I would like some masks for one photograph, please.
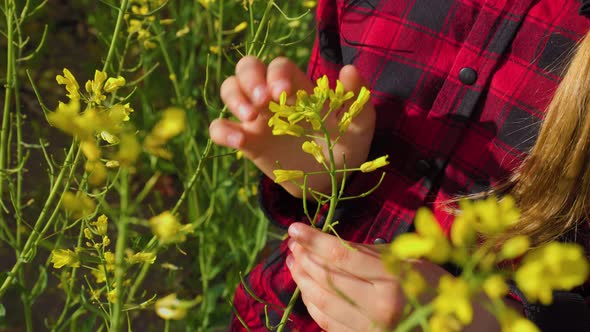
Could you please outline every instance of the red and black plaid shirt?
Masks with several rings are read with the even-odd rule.
[[[377,191],[364,199],[349,201],[338,207],[338,234],[348,240],[361,243],[389,242],[397,235],[411,229],[415,211],[422,206],[432,207],[444,231],[449,229],[453,219],[438,204],[463,194],[479,192],[506,179],[533,144],[545,109],[557,85],[568,54],[590,26],[590,20],[578,14],[581,2],[574,0],[322,0],[317,5],[317,36],[309,66],[309,74],[313,80],[325,74],[334,82],[341,67],[346,64],[356,65],[370,86],[377,113],[376,128],[370,158],[388,154],[391,162],[385,169],[387,175]],[[263,303],[258,302],[240,286],[234,298],[235,309],[251,331],[266,330],[265,320],[276,326],[295,287],[284,261],[287,250],[286,243],[282,243],[278,251],[251,271],[245,283],[251,292],[268,304],[266,317]],[[301,211],[301,201],[293,198],[267,178],[261,181],[261,202],[269,217],[275,222],[285,227],[294,221],[306,221]],[[291,330],[314,331],[319,329],[300,302],[287,325]],[[378,182],[380,172],[352,175],[347,189],[350,194],[365,192]],[[242,324],[234,317],[231,330],[242,330]]]

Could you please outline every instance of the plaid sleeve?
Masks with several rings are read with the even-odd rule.
[[[335,0],[319,1],[316,13],[316,20],[317,26],[316,37],[309,62],[308,67],[308,75],[313,81],[326,74],[329,78],[331,83],[334,83],[342,66],[342,55],[340,39],[338,27],[338,8]],[[262,176],[259,186],[259,202],[266,216],[273,222],[281,227],[288,227],[290,223],[298,221],[303,222],[308,221],[304,213],[301,200],[293,197],[280,186],[276,184],[268,177]]]

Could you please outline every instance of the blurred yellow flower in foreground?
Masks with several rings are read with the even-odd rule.
[[[583,283],[588,277],[590,269],[588,261],[582,248],[574,244],[552,242],[547,245],[528,253],[523,259],[519,268],[515,274],[515,281],[526,297],[531,301],[539,301],[546,306],[552,302],[552,292],[555,290],[568,290]]]
[[[462,325],[467,325],[472,321],[473,315],[473,311],[470,299],[471,293],[468,285],[463,279],[453,277],[449,275],[443,275],[439,282],[439,294],[433,301],[434,308],[437,313],[443,315],[452,315],[456,317]]]
[[[127,261],[130,264],[147,263],[152,264],[154,263],[156,259],[156,255],[154,253],[150,252],[139,252],[128,256]]]
[[[54,249],[51,253],[51,262],[54,268],[60,268],[64,266],[75,267],[75,268],[80,267],[80,261],[78,255],[70,249]]]

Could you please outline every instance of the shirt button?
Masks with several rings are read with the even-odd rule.
[[[432,165],[428,161],[424,159],[421,159],[417,161],[415,166],[416,172],[420,175],[425,176],[429,174],[432,167]]]
[[[467,67],[465,67],[460,70],[459,75],[459,79],[462,83],[467,85],[471,85],[475,83],[477,79],[477,73],[474,69]]]
[[[384,244],[388,242],[385,239],[381,238],[376,238],[373,242],[373,244]]]

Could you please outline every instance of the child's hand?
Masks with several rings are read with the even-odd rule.
[[[290,97],[298,90],[305,90],[311,93],[314,85],[305,74],[286,58],[277,58],[267,66],[255,57],[248,56],[240,60],[236,66],[236,75],[226,79],[221,87],[221,98],[228,108],[240,121],[236,122],[225,119],[219,119],[212,122],[209,129],[212,140],[217,144],[242,150],[245,156],[254,162],[258,168],[268,176],[274,178],[272,171],[279,168],[292,170],[302,170],[306,172],[323,171],[323,167],[309,154],[302,151],[301,145],[310,138],[287,136],[274,136],[267,123],[272,114],[268,109],[270,99],[278,102],[281,92],[285,90]],[[337,167],[342,169],[345,157],[347,168],[354,168],[366,161],[375,126],[375,112],[370,102],[355,119],[334,149]],[[353,66],[345,66],[338,75],[345,89],[357,93],[363,85],[363,81],[358,72]],[[326,193],[330,193],[330,180],[328,176],[316,175],[308,177],[307,187]],[[289,181],[281,183],[288,192],[297,197],[302,197],[301,189]],[[342,112],[333,112],[327,122],[327,127],[336,130]],[[324,147],[323,142],[316,142]],[[327,149],[323,150],[327,157]]]

